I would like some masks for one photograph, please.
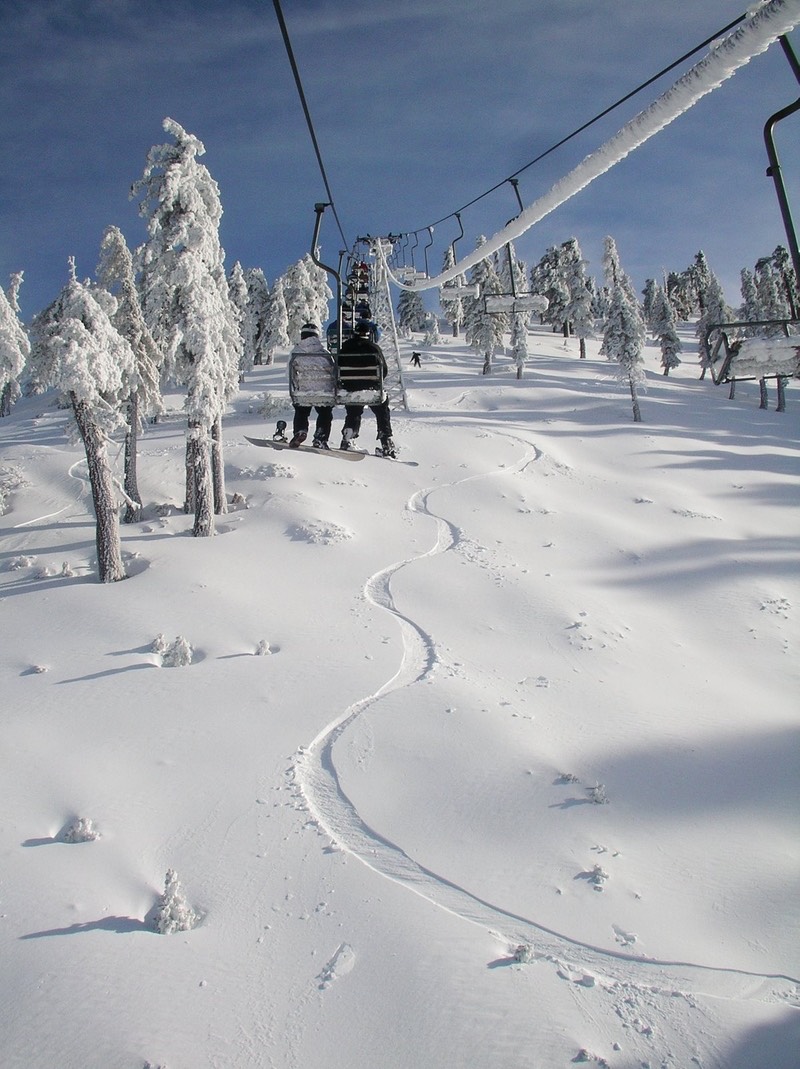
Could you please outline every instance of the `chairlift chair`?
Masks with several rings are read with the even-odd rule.
[[[788,378],[800,376],[800,336],[788,334],[789,327],[800,325],[800,320],[772,320],[768,321],[739,321],[712,325],[706,330],[705,347],[708,357],[708,367],[715,385],[736,381],[759,380],[767,378]],[[731,340],[729,332],[754,327],[781,327],[785,332],[783,336],[768,337],[762,336],[745,337]],[[711,348],[710,335],[715,331],[719,332]]]
[[[530,292],[516,293],[505,293],[485,294],[483,298],[485,312],[490,315],[511,314],[529,314],[533,312],[540,314],[547,310],[549,303],[547,297]]]

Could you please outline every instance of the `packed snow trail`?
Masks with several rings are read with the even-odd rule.
[[[520,473],[544,454],[521,438],[503,431],[503,436],[519,442],[529,450],[516,464],[416,492],[405,505],[408,511],[433,518],[438,528],[433,546],[423,554],[394,563],[370,577],[364,587],[366,599],[398,620],[403,641],[403,657],[396,673],[373,693],[359,700],[321,731],[307,748],[300,750],[290,773],[318,827],[338,846],[382,876],[400,884],[444,910],[498,936],[509,945],[509,964],[516,946],[531,945],[530,961],[550,962],[563,979],[585,987],[644,992],[671,997],[700,995],[729,999],[796,999],[798,979],[781,973],[767,974],[710,964],[639,956],[582,942],[486,900],[414,860],[400,846],[364,821],[342,786],[333,756],[334,746],[356,719],[385,695],[426,679],[439,662],[434,638],[395,606],[391,588],[392,577],[401,569],[458,547],[460,529],[430,508],[430,497],[438,490],[456,488],[474,480]]]

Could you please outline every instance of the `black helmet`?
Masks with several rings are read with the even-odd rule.
[[[301,328],[301,338],[312,336],[319,336],[319,327],[313,323],[306,323]]]
[[[371,333],[373,328],[371,323],[368,320],[362,319],[357,321],[354,328],[356,333],[360,335],[367,335]]]

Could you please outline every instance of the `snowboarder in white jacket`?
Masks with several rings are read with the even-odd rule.
[[[313,443],[314,448],[329,449],[328,440],[331,428],[336,386],[336,369],[333,357],[321,342],[319,326],[307,322],[301,329],[300,340],[289,356],[288,369],[290,396],[294,407],[293,430],[290,446],[296,448],[304,442],[308,433],[311,408],[314,407],[317,415]]]

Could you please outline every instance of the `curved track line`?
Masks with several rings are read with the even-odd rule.
[[[75,500],[79,500],[86,496],[88,480],[88,472],[86,476],[76,473],[76,469],[83,465],[87,465],[86,458],[82,458],[72,464],[67,470],[68,477],[77,481],[80,487],[78,496]],[[34,518],[14,525],[13,529],[20,529],[29,527],[60,515],[69,509],[76,501],[73,501],[57,511]]]
[[[416,492],[407,502],[407,510],[432,517],[437,523],[437,536],[433,546],[423,554],[394,563],[367,579],[364,590],[367,599],[393,616],[400,625],[403,641],[403,656],[398,671],[377,690],[350,706],[341,716],[324,727],[308,747],[302,748],[290,773],[317,825],[340,847],[379,875],[398,883],[442,909],[507,941],[512,946],[527,943],[534,946],[533,959],[552,962],[565,978],[578,983],[628,987],[668,995],[689,993],[721,998],[760,998],[765,992],[774,998],[776,983],[789,985],[788,995],[799,980],[784,974],[768,974],[685,961],[667,960],[632,955],[583,942],[487,901],[414,860],[397,844],[364,821],[342,786],[332,753],[336,742],[361,714],[383,696],[427,678],[438,661],[434,639],[396,607],[390,588],[393,575],[407,565],[451,550],[459,543],[459,528],[429,509],[429,499],[436,490],[453,488],[474,480],[519,472],[544,455],[536,447],[515,465]],[[530,448],[530,444],[515,435],[505,435]],[[631,976],[631,967],[635,965],[635,981]]]

